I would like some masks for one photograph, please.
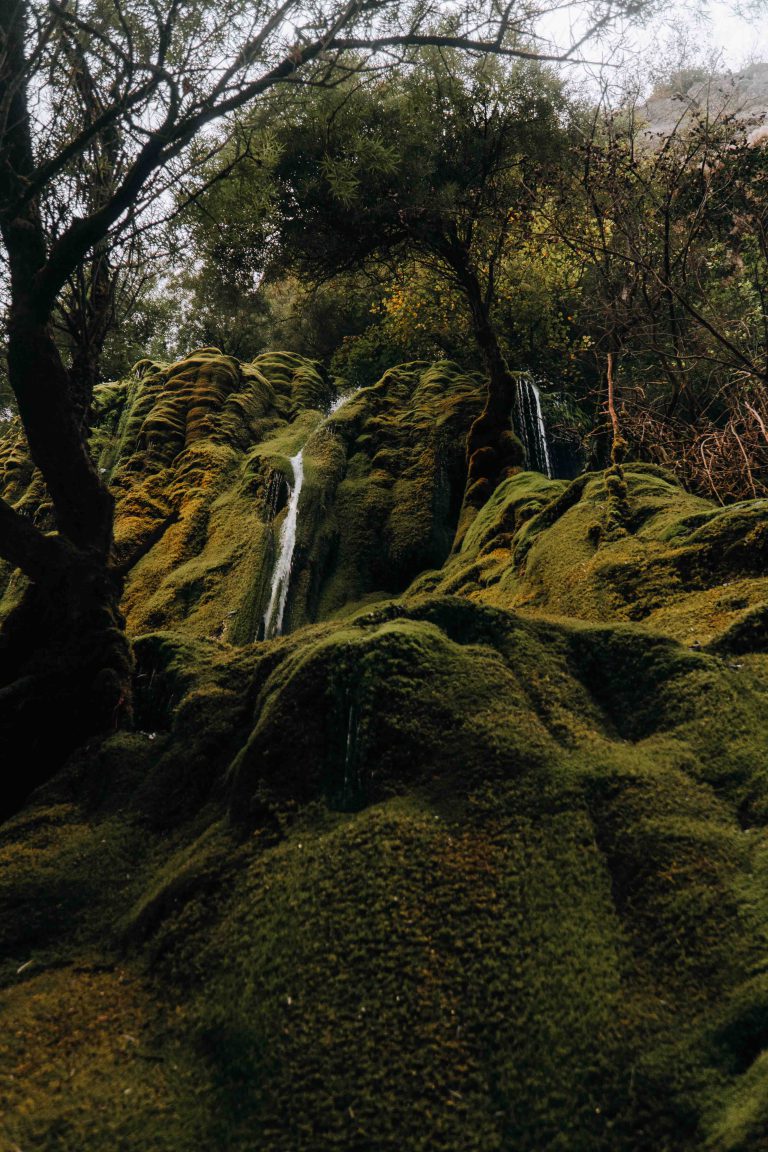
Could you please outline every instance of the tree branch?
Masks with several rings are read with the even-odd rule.
[[[0,556],[34,580],[42,581],[50,570],[51,560],[56,549],[55,538],[42,533],[32,522],[17,511],[6,501],[0,498]]]
[[[490,53],[501,56],[533,61],[566,63],[575,60],[573,54],[577,46],[564,53],[544,53],[536,51],[502,46],[495,40],[478,40],[466,37],[442,35],[416,34],[404,34],[369,38],[363,37],[336,37],[327,44],[327,50],[364,50],[373,52],[392,47],[441,47],[481,53]],[[586,60],[579,63],[591,63]]]

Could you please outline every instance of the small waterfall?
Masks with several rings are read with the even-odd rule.
[[[361,786],[357,752],[359,729],[359,718],[357,705],[353,702],[349,704],[348,714],[344,770],[341,798],[343,808],[352,808],[359,799]]]
[[[324,423],[344,405],[361,391],[361,387],[353,387],[344,392],[339,394],[331,403],[325,414]]]
[[[287,601],[297,533],[298,505],[304,477],[303,458],[304,449],[312,438],[325,428],[331,416],[360,389],[353,389],[340,395],[333,401],[319,426],[311,434],[300,451],[289,460],[293,476],[285,518],[281,527],[278,558],[273,572],[269,604],[263,620],[263,639],[269,639],[282,634],[283,622]],[[274,511],[280,485],[273,485],[267,492],[266,505]]]
[[[520,373],[517,378],[517,399],[519,431],[525,452],[529,469],[539,471],[548,477],[552,477],[552,468],[541,404],[539,388],[530,373]]]
[[[327,410],[326,417],[327,418],[334,414],[344,403],[354,395],[357,390],[353,390],[339,395],[331,404]]]
[[[281,528],[279,554],[273,573],[270,600],[264,619],[264,638],[269,639],[282,633],[283,619],[286,606],[296,540],[299,500],[304,477],[303,462],[303,449],[290,459],[293,479],[290,492],[286,515]]]

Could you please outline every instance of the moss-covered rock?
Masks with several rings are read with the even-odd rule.
[[[331,381],[318,364],[288,353],[267,353],[244,365],[214,349],[202,349],[169,366],[140,361],[129,379],[96,388],[93,450],[116,495],[116,547],[120,561],[130,567],[123,604],[131,634],[183,626],[185,634],[242,644],[260,638],[292,476],[288,460],[303,449],[304,481],[285,626],[287,630],[330,615],[353,603],[402,592],[421,570],[442,563],[451,547],[465,480],[464,438],[481,401],[482,382],[451,365],[415,363],[390,370],[376,386],[361,390],[327,415],[343,383]],[[51,528],[40,484],[28,466],[17,427],[0,439],[0,492]],[[11,607],[19,580],[5,570],[0,616]]]
[[[768,905],[762,886],[768,736],[763,719],[764,659],[740,669],[630,625],[571,625],[531,619],[455,598],[428,597],[377,608],[239,651],[158,635],[139,645],[139,666],[156,687],[140,696],[158,729],[86,751],[40,800],[46,804],[6,831],[7,851],[24,854],[23,865],[8,874],[11,893],[67,891],[67,916],[9,942],[7,1017],[32,1046],[50,1041],[29,1008],[52,987],[69,1002],[83,977],[57,968],[75,956],[107,955],[152,1013],[140,1040],[165,1063],[179,1058],[184,1073],[140,1091],[149,1126],[167,1110],[203,1144],[223,1149],[349,1147],[395,1148],[406,1134],[415,1148],[732,1148],[733,1101],[748,1095],[750,1119],[737,1118],[752,1143],[766,1134],[753,1090],[764,1034],[761,982]],[[105,1118],[85,1120],[80,1105],[56,1094],[26,1111],[11,1086],[13,1138],[29,1142],[44,1122],[106,1149],[115,1133],[103,1102],[115,1090],[101,1075],[83,1089]],[[76,1061],[101,1054],[111,1081],[120,1010],[110,1007],[100,1029],[77,1024]],[[16,969],[31,959],[38,969],[22,995]]]
[[[479,403],[478,381],[447,365],[405,364],[326,415],[340,385],[300,358],[272,353],[247,366],[205,349],[174,366],[141,365],[141,376],[100,390],[96,442],[119,499],[118,540],[123,556],[145,549],[130,575],[126,604],[135,640],[137,729],[84,747],[0,835],[0,1131],[9,1148],[315,1152],[319,1149],[511,1152],[743,1152],[768,1145],[768,803],[767,504],[759,500],[722,509],[684,493],[662,469],[625,462],[622,531],[616,532],[604,475],[559,481],[524,472],[502,483],[449,556],[464,480],[464,436]],[[291,479],[288,461],[302,448],[305,467],[285,636],[257,642]],[[27,499],[33,480],[18,446],[2,442],[14,499]]]
[[[655,466],[629,463],[624,466],[631,517],[625,531],[618,535],[606,531],[606,510],[610,502],[602,474],[584,475],[571,482],[548,480],[536,472],[519,474],[500,485],[473,525],[460,552],[438,573],[424,574],[413,590],[459,592],[481,602],[543,615],[606,621],[634,621],[694,646],[713,642],[768,599],[768,580],[765,575],[768,555],[768,503],[760,500],[722,507],[684,492],[669,474]]]

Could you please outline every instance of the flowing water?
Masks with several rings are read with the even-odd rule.
[[[355,395],[361,389],[357,388],[353,388],[339,395],[331,404],[326,414],[326,420],[335,413],[338,409]]]
[[[526,454],[528,469],[542,472],[548,477],[552,477],[552,467],[541,404],[539,388],[530,373],[521,373],[517,379],[517,399],[519,432]]]
[[[269,639],[282,634],[284,616],[287,602],[296,541],[299,501],[304,477],[303,448],[289,460],[292,472],[292,480],[289,484],[289,498],[285,518],[281,527],[278,558],[273,572],[269,605],[264,617],[264,639]],[[337,397],[330,406],[322,423],[311,435],[315,435],[338,409],[359,390],[353,389]]]
[[[299,500],[304,477],[302,448],[290,461],[292,477],[286,515],[281,528],[278,557],[273,574],[270,601],[264,617],[264,638],[268,639],[281,634],[288,593],[296,539]]]
[[[358,758],[359,718],[358,706],[354,701],[349,704],[348,711],[347,727],[343,781],[340,799],[342,810],[352,810],[359,801],[361,790],[361,782]]]

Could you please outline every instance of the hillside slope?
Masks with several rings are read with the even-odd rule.
[[[629,1152],[768,1148],[768,718],[767,501],[720,508],[684,493],[658,468],[627,465],[630,522],[616,530],[600,473],[567,483],[524,472],[502,483],[453,556],[449,551],[463,483],[463,438],[479,403],[479,382],[449,365],[404,365],[325,416],[340,388],[309,362],[278,354],[246,366],[209,350],[101,391],[98,448],[119,497],[118,544],[136,556],[125,601],[137,655],[137,730],[92,742],[0,830],[0,1147],[54,1150],[385,1150]],[[288,463],[303,448],[305,466],[283,635],[259,641],[295,477]],[[47,513],[17,444],[0,444],[5,491],[43,520]],[[13,577],[2,604],[19,593]]]

